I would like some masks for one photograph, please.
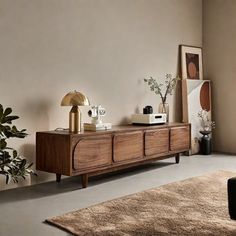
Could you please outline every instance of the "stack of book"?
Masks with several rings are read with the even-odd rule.
[[[98,124],[88,123],[84,123],[84,130],[93,131],[104,130],[108,130],[112,128],[112,124],[110,123],[102,123]]]

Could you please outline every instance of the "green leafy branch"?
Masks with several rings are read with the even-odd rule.
[[[175,89],[177,82],[180,78],[178,77],[172,78],[172,75],[170,74],[166,74],[165,79],[165,84],[161,83],[158,83],[157,80],[152,77],[151,77],[148,79],[146,79],[145,77],[144,82],[147,83],[150,88],[150,90],[154,92],[155,94],[160,95],[161,99],[163,104],[166,103],[167,97],[168,94],[172,95],[173,94],[173,90]],[[165,88],[162,87],[165,85]]]
[[[14,115],[9,115],[12,113],[12,109],[8,107],[4,110],[3,106],[0,103],[0,174],[5,176],[7,185],[11,180],[17,184],[19,177],[25,179],[27,175],[32,174],[36,175],[30,167],[34,164],[32,163],[27,163],[27,160],[19,155],[16,150],[12,148],[7,146],[7,140],[10,138],[25,138],[28,134],[26,133],[26,129],[18,130],[16,126],[11,124],[15,120],[20,118]]]

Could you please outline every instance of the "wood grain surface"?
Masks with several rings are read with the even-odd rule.
[[[144,147],[143,141],[144,143],[143,136],[143,132],[141,131],[135,131],[133,132],[126,132],[114,135],[113,144],[113,158],[114,162],[124,161],[134,159],[138,159],[143,157],[143,145]]]
[[[67,175],[71,175],[72,171],[71,164],[71,158],[70,151],[71,153],[70,144],[70,136],[66,135],[48,134],[46,135],[43,133],[38,132],[36,135],[36,169],[38,170],[45,171],[53,173]]]
[[[179,153],[189,150],[190,144],[190,124],[184,123],[171,123],[171,124],[148,126],[135,126],[131,125],[117,126],[111,130],[105,131],[86,131],[75,134],[67,131],[57,131],[37,132],[36,137],[36,169],[56,174],[58,183],[62,175],[72,176],[75,175],[81,175],[82,179],[82,186],[86,188],[88,180],[88,175],[94,175],[122,169],[143,164],[157,160],[168,158],[172,156],[176,156],[176,163],[179,163]]]
[[[165,128],[163,129],[153,130],[149,130],[145,132],[145,155],[148,156],[152,155],[168,153],[169,149],[169,129]]]
[[[102,135],[92,138],[83,138],[79,140],[75,147],[73,154],[73,167],[75,170],[79,170],[90,169],[96,166],[97,167],[99,166],[110,165],[112,161],[112,136],[110,135]]]
[[[178,127],[170,128],[170,150],[173,151],[188,150],[189,148],[189,144],[190,140],[189,135],[189,126],[184,126],[182,127]]]

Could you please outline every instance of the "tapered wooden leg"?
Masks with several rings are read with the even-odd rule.
[[[180,160],[180,154],[179,153],[175,155],[175,159],[177,165],[178,164]]]
[[[81,176],[82,188],[86,188],[88,185],[88,174],[82,174]]]
[[[58,184],[61,180],[61,174],[56,174],[56,182],[58,182]]]

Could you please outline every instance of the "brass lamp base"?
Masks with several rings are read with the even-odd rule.
[[[79,106],[73,106],[70,111],[69,114],[69,131],[75,133],[80,132],[81,130],[81,113],[78,107]]]

